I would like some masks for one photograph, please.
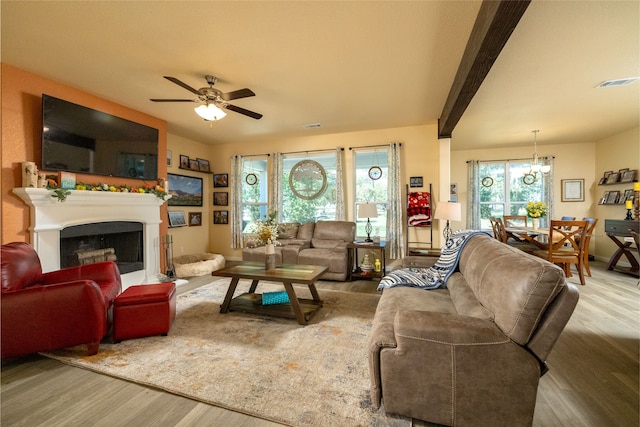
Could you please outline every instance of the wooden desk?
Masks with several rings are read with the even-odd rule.
[[[266,270],[264,263],[244,262],[238,265],[214,271],[211,276],[231,277],[232,279],[224,301],[220,309],[221,314],[230,311],[236,311],[256,313],[296,319],[300,325],[305,325],[312,314],[322,307],[322,302],[316,289],[315,282],[328,268],[324,266],[308,265],[283,265],[272,270]],[[255,293],[259,280],[282,282],[289,297],[290,303],[286,304],[262,305],[262,295]],[[307,299],[297,298],[292,283],[306,284],[309,288],[313,299]],[[249,292],[233,298],[239,279],[253,280]]]
[[[631,229],[640,233],[640,221],[636,220],[615,220],[605,219],[605,232],[610,239],[619,247],[611,257],[607,266],[608,270],[615,270],[630,274],[636,277],[640,277],[640,266],[634,255],[630,250],[633,240],[627,241],[623,238],[632,236]],[[618,262],[623,255],[627,258],[631,266],[626,268],[617,266]]]

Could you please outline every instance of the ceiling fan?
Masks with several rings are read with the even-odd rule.
[[[215,76],[206,74],[205,78],[209,86],[198,89],[192,87],[174,77],[168,76],[162,76],[166,79],[197,95],[198,99],[149,99],[154,102],[196,102],[202,104],[195,109],[196,113],[206,120],[212,121],[220,119],[226,115],[220,108],[239,113],[255,119],[261,119],[263,115],[228,103],[227,101],[254,96],[256,94],[251,90],[247,88],[225,93],[213,87],[217,80]]]

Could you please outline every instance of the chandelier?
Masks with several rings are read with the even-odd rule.
[[[541,163],[538,156],[537,149],[537,134],[540,130],[531,130],[534,135],[534,152],[531,165],[529,174],[536,176],[535,175],[539,172],[546,174],[550,172],[551,166]]]

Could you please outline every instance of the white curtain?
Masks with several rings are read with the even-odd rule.
[[[400,259],[404,257],[405,251],[405,241],[403,233],[403,217],[404,211],[402,202],[403,198],[403,193],[402,188],[400,154],[401,143],[397,142],[392,142],[388,148],[388,183],[387,224],[386,246],[388,249],[388,256],[392,259]]]
[[[268,211],[275,209],[277,210],[276,221],[281,222],[282,220],[283,192],[284,185],[288,185],[288,183],[284,182],[283,175],[283,158],[282,153],[274,153],[270,167],[269,176],[268,205]]]
[[[230,190],[230,214],[231,236],[231,247],[234,249],[239,249],[243,247],[242,222],[242,186],[243,178],[244,160],[242,156],[237,155],[232,157],[231,162]]]
[[[336,151],[336,212],[335,220],[345,220],[346,216],[345,207],[344,182],[343,160],[344,152],[343,148],[337,148]]]
[[[553,155],[548,157],[542,157],[542,163],[551,167],[550,172],[544,175],[543,186],[543,200],[547,206],[548,211],[546,217],[541,218],[541,222],[540,226],[546,228],[550,226],[549,218],[554,218],[554,197],[553,186],[554,178],[553,180],[554,170],[554,159]]]
[[[467,161],[468,171],[468,186],[467,221],[466,229],[479,230],[481,226],[480,216],[479,183],[479,161],[475,160]]]

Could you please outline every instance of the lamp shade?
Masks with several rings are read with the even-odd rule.
[[[209,121],[213,121],[221,119],[225,117],[226,113],[221,109],[212,103],[206,105],[204,104],[199,106],[194,109],[197,114],[204,119]]]
[[[454,221],[461,221],[461,203],[439,201],[435,209],[434,219],[440,219]]]
[[[377,212],[377,205],[374,203],[363,203],[359,205],[358,214],[358,218],[376,218],[378,217]]]

